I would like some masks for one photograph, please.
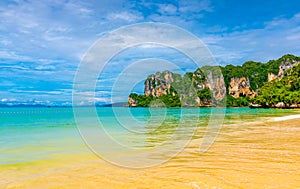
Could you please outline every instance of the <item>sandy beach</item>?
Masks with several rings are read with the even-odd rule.
[[[224,126],[221,131],[216,141],[209,151],[203,154],[199,154],[199,145],[201,139],[194,139],[185,150],[176,157],[172,159],[168,162],[158,166],[146,169],[130,169],[114,166],[102,160],[88,150],[84,154],[80,154],[69,156],[58,156],[54,159],[37,162],[2,166],[0,169],[0,175],[1,179],[0,184],[1,188],[112,188],[300,188],[300,176],[299,172],[300,166],[300,127],[299,123],[300,119],[296,116],[252,124],[244,123],[241,128],[237,125]],[[202,135],[204,130],[199,130],[198,135]]]
[[[126,0],[0,0],[0,189],[300,189],[300,1],[292,0],[288,1],[188,0],[149,1],[145,0],[130,1]]]

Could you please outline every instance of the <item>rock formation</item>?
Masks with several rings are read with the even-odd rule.
[[[137,105],[136,101],[130,97],[128,97],[128,106],[131,107],[136,107]]]
[[[278,76],[278,78],[280,78],[284,76],[284,72],[288,69],[289,69],[299,64],[299,61],[287,59],[286,60],[281,62],[279,69]]]
[[[297,66],[300,62],[298,61],[287,58],[288,59],[284,59],[281,63],[279,67],[279,71],[277,75],[273,73],[268,73],[268,82],[272,81],[278,78],[279,79],[281,79],[284,75],[286,70],[287,70],[294,67],[295,66]]]
[[[209,84],[205,85],[212,91],[213,95],[214,98],[218,101],[220,101],[225,98],[226,94],[226,89],[223,75],[217,76],[214,77],[210,71],[209,74],[207,76],[207,83]]]
[[[268,73],[268,82],[270,82],[278,78],[278,76],[272,73]]]
[[[170,94],[171,83],[174,81],[172,75],[172,73],[168,71],[161,72],[163,73],[157,72],[154,76],[153,74],[149,76],[148,77],[145,82],[144,93],[147,96],[151,95],[155,97],[158,97],[163,95]]]
[[[255,92],[250,89],[250,83],[249,79],[245,77],[240,77],[242,78],[231,78],[231,80],[228,89],[229,94],[235,98],[243,97],[247,96],[251,98],[253,98],[256,94]]]
[[[237,99],[240,97],[246,97],[253,98],[258,104],[249,105],[255,108],[260,107],[272,107],[267,104],[264,104],[264,100],[259,101],[257,100],[262,95],[261,91],[264,86],[271,85],[275,82],[286,81],[281,78],[292,76],[294,67],[300,64],[300,57],[288,54],[276,60],[271,60],[265,64],[260,62],[249,61],[240,66],[228,65],[224,67],[220,66],[204,66],[192,72],[186,72],[183,76],[169,71],[159,72],[148,76],[144,84],[144,95],[131,96],[132,98],[128,100],[130,106],[148,106],[150,101],[157,99],[162,99],[167,102],[177,102],[173,104],[169,103],[170,107],[178,106],[179,103],[184,106],[206,106],[215,104],[219,105],[223,104],[223,100],[226,96],[226,91],[236,100],[230,97],[226,102],[226,106],[245,106],[249,104],[249,99],[245,98]],[[287,102],[292,103],[288,101],[283,101],[285,104],[280,103],[272,106],[280,108],[294,108],[299,106],[299,104],[287,104]],[[298,84],[293,86],[294,88],[298,90]],[[292,82],[296,82],[295,79],[291,79]],[[292,77],[299,77],[297,74]],[[290,85],[288,82],[283,85]]]
[[[144,90],[144,94],[147,96],[151,95],[155,97],[159,97],[163,95],[170,94],[174,97],[176,92],[179,96],[180,100],[184,102],[185,106],[189,106],[204,105],[202,104],[208,105],[207,103],[211,104],[213,99],[217,101],[220,101],[225,98],[226,94],[226,89],[224,79],[222,75],[216,76],[209,71],[207,75],[200,69],[195,70],[197,71],[181,76],[179,74],[175,74],[169,71],[165,71],[161,73],[159,72],[148,76],[145,82]],[[214,98],[212,99],[201,99],[197,96],[197,92],[204,89],[210,89]]]

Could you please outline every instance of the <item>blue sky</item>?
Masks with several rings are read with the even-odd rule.
[[[76,70],[84,54],[95,41],[106,33],[122,26],[143,22],[159,22],[173,24],[186,29],[198,37],[207,45],[219,64],[223,65],[230,64],[241,64],[248,60],[261,61],[265,62],[270,59],[276,59],[288,52],[300,56],[300,4],[294,0],[271,0],[267,1],[249,0],[244,1],[234,0],[224,0],[158,1],[94,0],[46,0],[42,1],[36,0],[1,0],[0,5],[0,103],[14,104],[19,102],[34,104],[71,104],[72,84]],[[113,82],[116,73],[112,73],[97,84],[99,89],[98,103],[109,101],[109,89]],[[135,51],[130,53],[134,57]]]

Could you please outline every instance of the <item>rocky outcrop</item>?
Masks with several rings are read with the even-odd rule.
[[[214,77],[210,71],[209,74],[207,76],[207,87],[212,91],[214,99],[218,101],[220,101],[225,98],[226,94],[226,89],[223,75],[217,76]]]
[[[270,82],[278,78],[278,76],[277,75],[272,73],[268,73],[268,82]]]
[[[276,104],[273,106],[276,108],[285,108],[287,106],[282,102],[280,102]]]
[[[282,102],[280,102],[274,105],[269,106],[272,108],[283,108],[287,109],[300,108],[300,104],[290,104]]]
[[[229,94],[235,98],[244,97],[248,96],[248,97],[252,98],[255,97],[256,93],[250,89],[250,82],[248,78],[244,77],[240,78],[231,78],[231,80],[228,89]]]
[[[128,97],[128,106],[131,107],[136,107],[137,105],[136,101],[130,97]]]
[[[287,58],[287,59],[282,60],[280,65],[279,67],[279,71],[277,75],[273,73],[268,73],[268,82],[272,81],[276,79],[280,79],[286,74],[286,70],[287,70],[296,66],[300,63],[300,62],[292,59]]]
[[[147,96],[151,95],[155,97],[158,97],[163,95],[170,94],[171,83],[174,81],[173,78],[172,73],[168,71],[161,72],[163,73],[158,72],[154,75],[155,74],[148,76],[148,77],[145,82],[144,93]]]
[[[198,69],[194,72],[190,72],[183,76],[173,73],[169,71],[159,72],[148,76],[144,84],[144,94],[147,96],[151,96],[158,97],[169,94],[173,96],[177,93],[179,95],[180,101],[184,102],[185,106],[197,106],[210,105],[214,104],[212,100],[220,101],[225,98],[226,94],[226,89],[224,79],[222,74],[215,76],[209,70],[207,75],[200,69]],[[197,92],[204,89],[209,89],[212,93],[213,99],[199,99]]]
[[[299,64],[299,61],[287,59],[284,61],[282,61],[279,67],[279,69],[278,76],[276,77],[280,78],[284,76],[285,71],[289,69],[294,67],[295,66]]]
[[[300,104],[288,104],[283,102],[279,102],[279,103],[272,105],[262,105],[260,104],[250,103],[249,107],[252,108],[272,108],[287,109],[291,109],[300,108]]]
[[[263,108],[263,105],[259,104],[251,103],[249,105],[250,108]]]
[[[213,104],[221,105],[225,101],[221,101],[226,97],[226,92],[236,99],[230,97],[226,102],[226,105],[231,106],[244,106],[251,101],[246,98],[237,99],[240,97],[244,97],[255,98],[251,102],[261,103],[263,106],[252,104],[251,106],[255,108],[262,107],[269,107],[266,104],[267,100],[258,99],[262,94],[262,90],[266,82],[272,82],[267,85],[271,85],[275,82],[285,81],[280,78],[292,76],[294,67],[300,63],[300,57],[288,54],[276,60],[270,60],[269,62],[265,63],[249,61],[240,66],[228,65],[224,67],[220,66],[204,66],[192,72],[186,72],[183,76],[169,71],[159,72],[148,76],[144,84],[144,95],[137,96],[132,96],[132,99],[128,99],[130,105],[132,106],[147,106],[148,101],[154,99],[160,99],[178,101],[184,106],[199,106]],[[272,106],[280,108],[295,108],[299,104],[292,104],[290,105],[281,103]],[[299,102],[296,100],[290,101],[288,100],[282,102]],[[164,95],[172,95],[165,98]],[[290,83],[286,83],[283,85],[290,85]],[[146,102],[140,105],[140,102]],[[170,102],[170,106],[174,106]]]

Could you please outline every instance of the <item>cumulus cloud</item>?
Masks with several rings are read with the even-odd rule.
[[[122,20],[128,22],[135,22],[140,20],[143,18],[139,15],[128,12],[118,12],[116,13],[111,13],[107,15],[107,19],[110,21],[114,21],[118,20],[116,21]]]
[[[286,18],[275,18],[269,22],[265,22],[264,27],[257,29],[245,29],[241,31],[237,31],[228,33],[216,34],[209,34],[202,38],[203,40],[208,46],[221,64],[226,64],[230,63],[235,64],[240,64],[248,60],[261,61],[265,62],[271,59],[276,59],[283,55],[287,53],[291,53],[296,55],[300,55],[300,48],[298,40],[300,36],[300,14],[295,14],[294,16],[288,19]]]

